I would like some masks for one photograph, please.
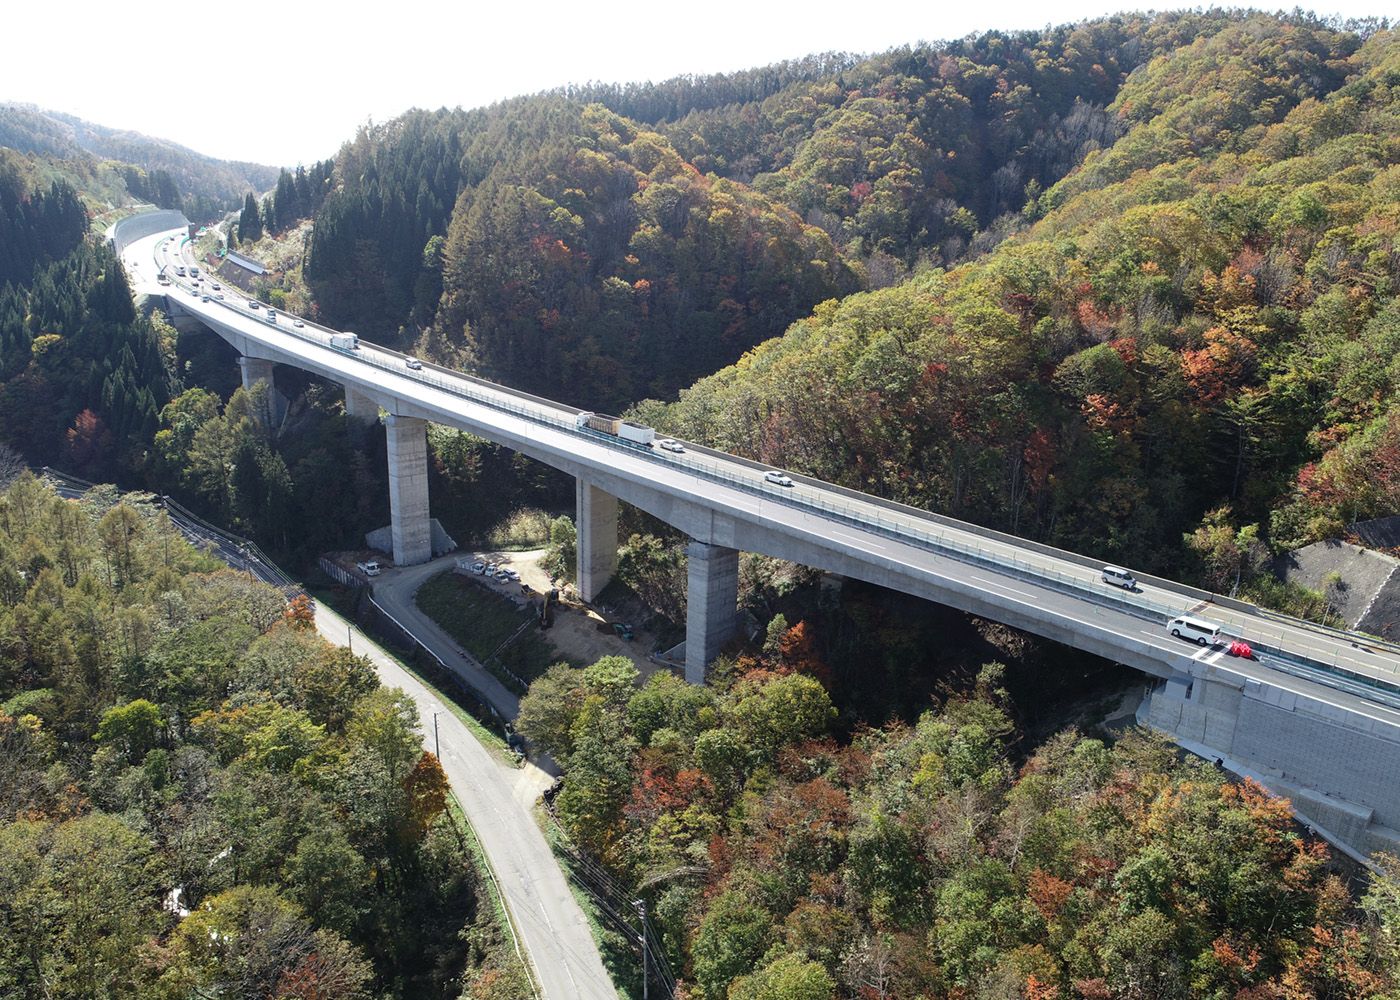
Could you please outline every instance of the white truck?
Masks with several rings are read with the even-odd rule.
[[[330,346],[340,350],[351,351],[360,349],[357,334],[345,332],[347,333],[336,333],[330,335]]]
[[[616,417],[592,412],[583,412],[576,415],[576,428],[580,430],[591,430],[617,437],[623,440],[651,448],[656,433],[653,428]]]
[[[381,574],[382,569],[377,560],[369,560],[356,563],[356,569],[360,571],[369,577],[375,577]]]

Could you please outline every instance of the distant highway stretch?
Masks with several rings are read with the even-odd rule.
[[[176,266],[190,266],[182,230],[135,241],[123,253],[138,293],[167,294],[173,304],[218,331],[244,354],[293,365],[373,395],[385,408],[472,431],[575,474],[604,476],[619,497],[644,507],[664,501],[727,519],[736,548],[793,558],[793,552],[839,552],[845,566],[872,567],[870,574],[853,573],[878,582],[896,573],[921,585],[910,593],[969,595],[948,603],[1055,637],[1080,628],[1106,636],[1112,657],[1112,643],[1121,641],[1123,661],[1161,676],[1196,665],[1229,665],[1234,672],[1286,688],[1324,686],[1348,707],[1400,724],[1400,647],[1365,635],[1328,629],[1141,573],[1133,590],[1103,582],[1101,562],[791,473],[791,486],[773,482],[772,468],[684,441],[674,450],[641,446],[575,425],[579,410],[431,364],[411,369],[404,354],[361,340],[355,350],[331,346],[335,330],[279,312],[270,323],[267,309],[226,286],[215,291],[212,280],[173,276]],[[1167,634],[1167,622],[1183,614],[1206,618],[1254,646],[1255,661],[1236,660],[1222,644],[1198,648]],[[1057,631],[1025,623],[1052,619]],[[161,268],[172,278],[169,287],[156,282]],[[795,560],[833,569],[815,557]]]

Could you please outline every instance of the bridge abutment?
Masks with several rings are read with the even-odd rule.
[[[687,681],[696,684],[704,684],[708,665],[718,656],[722,647],[734,634],[737,628],[738,550],[722,546],[693,541],[687,546],[688,572],[687,620],[685,651]]]
[[[618,499],[584,479],[576,480],[577,505],[576,510],[576,551],[578,588],[580,596],[584,601],[593,601],[612,579],[616,571],[618,536]]]
[[[1254,778],[1274,793],[1289,798],[1298,817],[1359,859],[1381,850],[1393,853],[1400,849],[1400,797],[1392,777],[1400,767],[1400,728],[1379,713],[1348,707],[1326,696],[1314,697],[1233,673],[1208,670],[1193,674],[1177,671],[1153,688],[1138,710],[1138,722],[1163,732],[1187,750],[1210,759],[1219,758],[1231,771]]]
[[[426,420],[390,414],[385,420],[386,430],[393,557],[396,564],[402,566],[423,563],[432,558],[429,504],[426,434]]]
[[[286,413],[289,401],[277,390],[274,379],[275,362],[263,359],[244,356],[239,359],[243,388],[251,392],[261,384],[265,386],[265,417],[269,426],[274,427],[279,426]]]

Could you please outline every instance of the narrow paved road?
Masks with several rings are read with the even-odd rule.
[[[416,605],[414,597],[418,589],[432,577],[453,567],[460,553],[439,557],[423,564],[386,569],[373,583],[373,598],[446,664],[466,679],[470,685],[483,695],[503,718],[513,720],[518,713],[518,698]]]
[[[521,945],[534,963],[545,1000],[617,1000],[617,992],[603,966],[584,915],[570,892],[564,875],[531,814],[533,804],[553,778],[531,765],[518,770],[497,761],[438,697],[356,629],[353,638],[354,651],[371,658],[384,684],[403,689],[416,703],[429,741],[434,712],[437,716],[442,765],[491,862],[521,938]],[[348,622],[321,604],[316,611],[317,630],[330,642],[351,646]]]

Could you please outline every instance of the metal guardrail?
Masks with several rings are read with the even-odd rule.
[[[948,532],[968,534],[1088,568],[1098,565],[1090,558],[802,476],[794,476],[798,483],[820,490],[827,496],[849,498],[857,503],[828,500],[734,474],[726,465],[755,470],[770,468],[759,463],[706,448],[689,446],[684,454],[664,453],[574,425],[573,416],[582,411],[428,363],[418,370],[406,368],[403,354],[363,340],[368,350],[346,350],[330,346],[331,330],[314,323],[298,328],[286,323],[266,324],[278,331],[399,377],[419,382],[445,393],[567,433],[600,442],[668,468],[680,468],[696,476],[766,500],[808,512],[949,558],[1002,573],[1158,623],[1182,613],[1180,608],[1141,598],[1133,599],[1096,590],[1089,580],[1048,567],[956,540]],[[1400,672],[1391,667],[1395,683],[1364,675],[1341,665],[1294,653],[1251,637],[1251,643],[1273,657],[1314,673],[1313,679],[1337,688],[1327,678],[1346,678],[1350,689],[1400,691]],[[1400,651],[1400,647],[1368,636],[1326,629],[1276,612],[1265,616],[1257,606],[1146,574],[1140,579],[1187,597],[1270,618],[1278,623]],[[232,300],[209,300],[250,320],[258,318]],[[178,282],[187,291],[196,291],[189,282]],[[890,511],[891,517],[881,517],[879,510]],[[698,460],[697,454],[711,457],[711,461]]]

